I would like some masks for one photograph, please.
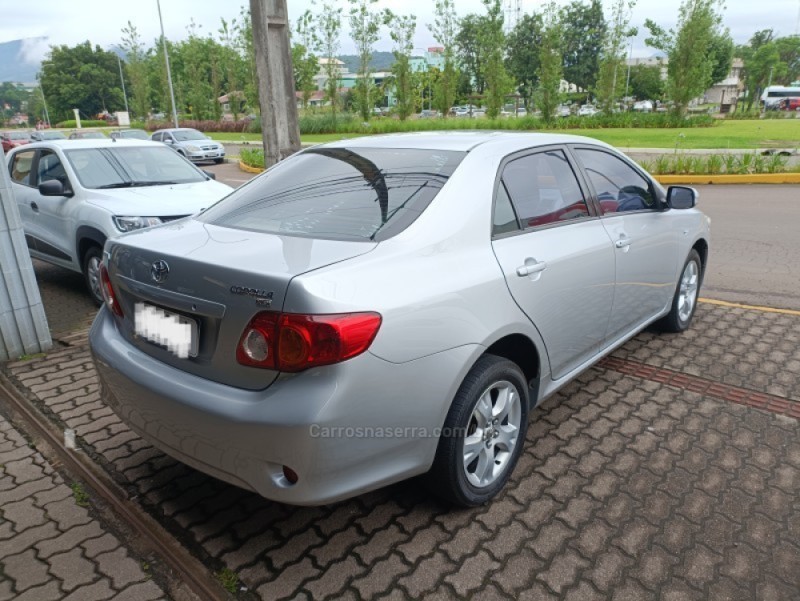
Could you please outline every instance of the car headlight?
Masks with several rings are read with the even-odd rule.
[[[200,152],[201,150],[201,148],[197,146],[193,145],[188,145],[185,147],[188,151],[193,152]]]
[[[120,232],[127,232],[150,227],[162,224],[162,220],[157,217],[144,217],[122,216],[115,216],[113,219],[115,225]]]

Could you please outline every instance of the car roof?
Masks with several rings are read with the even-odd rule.
[[[185,131],[200,131],[195,128],[181,127],[177,128],[165,128],[157,130],[159,132],[164,132]],[[156,133],[158,132],[154,132],[152,133]]]
[[[32,143],[25,146],[27,150],[38,148],[50,148],[55,147],[63,150],[74,148],[100,148],[126,146],[152,146],[160,148],[165,146],[160,143],[148,140],[122,139],[116,140],[109,138],[103,139],[91,138],[89,139],[68,139],[48,140]]]
[[[430,132],[420,132],[369,136],[342,140],[325,144],[324,147],[371,148],[390,148],[444,150],[468,152],[480,147],[493,150],[500,148],[512,152],[519,149],[556,144],[579,143],[608,147],[608,145],[594,138],[563,134],[528,132],[478,131],[465,131]]]

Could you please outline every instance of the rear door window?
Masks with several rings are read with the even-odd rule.
[[[426,208],[445,184],[465,155],[463,152],[414,149],[357,148],[330,148],[323,147],[308,150],[291,158],[236,191],[201,215],[199,219],[216,225],[276,234],[343,240],[382,240],[397,234],[413,222]]]

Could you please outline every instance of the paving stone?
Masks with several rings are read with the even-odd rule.
[[[100,572],[101,572],[111,579],[114,588],[119,589],[131,583],[143,580],[146,576],[137,562],[129,556],[125,548],[121,547],[113,551],[102,553],[94,557],[94,559]]]
[[[14,588],[16,592],[21,593],[33,587],[41,585],[45,583],[49,580],[47,564],[39,560],[32,549],[28,549],[22,553],[4,558],[0,564],[1,572],[14,581]]]
[[[490,577],[491,573],[495,571],[500,567],[500,563],[491,558],[484,550],[465,560],[460,567],[458,571],[446,577],[444,581],[449,583],[460,597],[464,598],[472,591],[480,587],[486,578]]]
[[[66,592],[70,592],[79,586],[91,583],[98,575],[95,570],[96,565],[83,557],[80,548],[76,548],[66,552],[54,555],[48,558],[51,573],[61,579],[63,588]]]
[[[62,599],[62,601],[102,601],[113,598],[117,593],[111,587],[108,579],[102,579],[88,585],[80,587]]]

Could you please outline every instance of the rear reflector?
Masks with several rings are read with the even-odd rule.
[[[106,304],[111,311],[119,317],[123,317],[123,313],[115,294],[113,287],[111,283],[107,269],[105,264],[101,263],[99,271],[100,273],[100,286],[102,295]]]
[[[311,367],[332,364],[347,360],[366,351],[374,339],[381,324],[381,316],[374,312],[324,315],[283,314],[271,312],[262,312],[254,317],[243,332],[237,351],[237,361],[244,365],[290,372],[297,372]]]

